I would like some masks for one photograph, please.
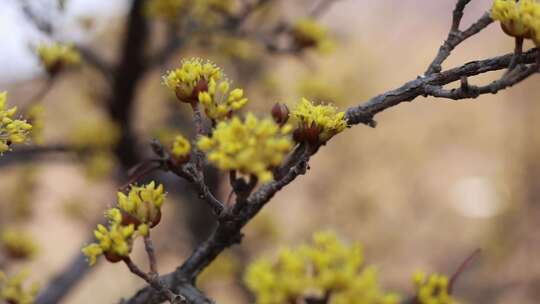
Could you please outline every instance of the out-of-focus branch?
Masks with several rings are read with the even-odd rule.
[[[113,69],[111,68],[111,64],[107,62],[92,50],[90,48],[78,45],[77,48],[83,59],[84,63],[86,63],[90,66],[94,68],[98,71],[105,77],[109,80],[112,80],[113,74]]]
[[[80,251],[66,267],[50,280],[45,288],[42,289],[34,303],[37,304],[53,304],[60,303],[70,290],[72,290],[91,269],[88,267],[88,263],[86,258]]]
[[[45,156],[58,154],[73,153],[79,151],[73,146],[61,144],[56,145],[38,146],[33,146],[19,147],[10,152],[5,153],[0,159],[0,167],[14,164],[22,162],[35,161],[40,159]]]

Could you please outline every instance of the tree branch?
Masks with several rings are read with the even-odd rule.
[[[472,0],[459,0],[454,11],[452,25],[447,38],[444,43],[440,48],[437,55],[424,74],[429,75],[440,72],[442,68],[441,65],[450,55],[453,50],[456,47],[464,41],[489,26],[493,21],[488,11],[476,22],[464,31],[460,31],[459,29],[464,7]]]
[[[499,70],[506,69],[509,65],[512,58],[513,54],[508,54],[501,56],[479,61],[473,61],[456,68],[451,69],[443,72],[422,77],[416,79],[408,82],[398,88],[373,97],[363,104],[347,109],[346,114],[346,118],[349,124],[353,125],[361,123],[370,125],[374,123],[373,119],[375,115],[387,109],[406,101],[411,101],[420,96],[429,95],[430,85],[441,86],[460,80],[463,76],[468,77]],[[539,50],[535,48],[517,57],[519,62],[525,64],[531,64],[535,62]],[[428,92],[425,91],[427,86]]]

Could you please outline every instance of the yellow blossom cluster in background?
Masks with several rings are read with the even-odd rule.
[[[458,302],[451,297],[448,292],[449,280],[447,276],[436,274],[427,275],[420,271],[413,274],[413,281],[416,287],[416,299],[419,304],[458,304]]]
[[[237,117],[233,117],[231,120],[219,122],[215,129],[210,137],[204,136],[199,139],[198,146],[201,150],[207,153],[208,160],[222,170],[236,170],[243,174],[256,176],[262,182],[269,182],[273,177],[271,169],[281,164],[285,156],[292,148],[293,144],[288,134],[291,130],[289,125],[280,127],[270,118],[259,120],[253,113],[248,113],[244,121]]]
[[[203,26],[211,26],[222,21],[224,19],[221,17],[230,15],[234,12],[235,6],[235,0],[192,0],[191,4],[193,7],[193,17],[200,22]]]
[[[187,0],[151,0],[146,2],[146,6],[145,8],[147,15],[153,18],[157,18],[162,19],[168,22],[175,22],[186,8]]]
[[[329,304],[397,304],[400,298],[396,295],[384,292],[378,283],[377,274],[374,268],[365,266],[361,247],[358,243],[349,246],[339,241],[335,234],[328,232],[314,233],[312,242],[293,249],[285,248],[280,251],[276,261],[265,259],[260,259],[252,263],[248,268],[245,275],[245,281],[249,289],[253,291],[256,296],[258,304],[269,304],[296,303],[301,299],[308,298],[322,299],[329,295]]]
[[[81,62],[81,57],[79,53],[72,45],[68,45],[59,43],[53,43],[49,44],[41,44],[37,46],[36,51],[41,63],[45,69],[49,74],[53,74],[65,67],[78,64]]]
[[[292,29],[292,33],[296,42],[299,47],[304,48],[314,47],[323,52],[327,52],[333,50],[333,43],[328,34],[328,30],[316,21],[316,20],[309,18],[299,19],[293,26]]]
[[[150,228],[156,226],[161,219],[161,206],[163,205],[165,198],[164,190],[162,185],[156,186],[154,181],[144,186],[132,186],[127,195],[122,192],[118,192],[118,203],[116,208],[107,209],[106,216],[109,222],[107,228],[103,225],[99,224],[94,234],[98,242],[90,244],[82,249],[83,253],[88,257],[90,265],[94,265],[100,255],[105,255],[108,261],[113,262],[117,262],[129,256],[131,252],[134,239],[138,236],[148,236]]]
[[[180,67],[167,73],[163,78],[164,84],[174,93],[180,101],[188,103],[196,103],[198,100],[200,92],[207,91],[210,80],[216,82],[224,77],[222,70],[214,64],[210,62],[205,62],[199,58],[190,58],[192,59],[183,60]]]
[[[295,138],[299,141],[305,141],[312,142],[317,141],[323,143],[327,141],[336,134],[341,132],[347,128],[347,123],[345,120],[345,113],[337,111],[336,107],[329,105],[315,105],[310,101],[305,98],[303,98],[296,106],[291,113],[291,116],[296,120],[298,129],[295,133]]]
[[[17,259],[27,259],[31,258],[35,256],[38,250],[38,246],[34,240],[32,236],[25,232],[18,229],[8,228],[1,233],[0,238],[0,244],[3,250],[10,258]]]
[[[75,126],[71,135],[71,142],[79,149],[106,149],[115,145],[120,136],[120,131],[118,126],[109,120],[105,119],[88,119],[80,122]]]
[[[106,119],[89,119],[78,123],[74,128],[71,134],[71,141],[75,147],[79,150],[80,154],[83,158],[86,176],[92,179],[98,179],[110,173],[114,167],[115,161],[112,153],[112,149],[120,137],[120,130],[117,125]]]
[[[342,87],[339,87],[320,76],[316,75],[309,75],[299,80],[297,87],[299,94],[309,100],[322,101],[330,102],[334,104],[340,104],[345,100]]]
[[[261,51],[259,45],[250,40],[244,38],[240,38],[231,36],[220,35],[213,37],[212,45],[214,45],[218,53],[228,56],[230,60],[250,61],[258,59]]]
[[[28,139],[32,125],[25,120],[14,119],[17,109],[16,107],[6,109],[7,96],[7,92],[0,92],[0,154],[9,150],[11,144],[19,144],[23,143]]]
[[[537,0],[494,0],[491,12],[492,18],[500,22],[503,29],[507,34],[515,37],[527,39],[532,39],[536,45],[540,45],[540,2]]]
[[[204,26],[211,26],[224,19],[222,17],[233,13],[235,6],[235,0],[148,0],[145,9],[148,16],[152,18],[157,18],[172,23],[179,22],[181,18],[192,18]]]
[[[248,99],[244,97],[244,93],[242,89],[235,88],[237,89],[230,90],[230,85],[227,80],[221,81],[218,85],[212,78],[209,83],[207,91],[199,93],[199,101],[204,107],[206,115],[211,119],[216,121],[230,118],[233,112],[238,110],[247,105]]]
[[[29,288],[25,286],[25,282],[29,276],[28,272],[21,272],[13,276],[9,277],[4,273],[0,271],[0,300],[4,301],[10,304],[30,304],[34,303],[35,298],[39,290],[39,286],[35,283],[31,284]]]

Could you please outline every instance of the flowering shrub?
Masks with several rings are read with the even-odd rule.
[[[115,160],[119,160],[124,176],[116,204],[105,211],[105,222],[93,230],[95,241],[81,248],[91,266],[102,256],[111,263],[123,262],[133,274],[149,284],[125,303],[212,303],[208,296],[197,288],[196,284],[200,274],[216,259],[223,264],[214,271],[234,275],[242,265],[221,255],[228,247],[241,242],[244,228],[276,194],[309,170],[312,157],[340,133],[359,124],[376,127],[375,115],[392,107],[423,97],[457,100],[473,98],[507,89],[538,73],[540,65],[540,51],[536,48],[524,52],[523,40],[528,39],[540,46],[540,3],[536,0],[494,0],[491,10],[467,28],[461,29],[461,19],[470,0],[457,0],[449,34],[425,73],[394,89],[375,96],[365,103],[340,111],[326,99],[315,102],[303,97],[292,109],[265,96],[267,102],[258,108],[253,105],[249,82],[261,74],[262,54],[305,56],[308,49],[328,50],[333,44],[331,33],[316,20],[332,0],[321,1],[304,17],[288,22],[284,14],[268,28],[250,20],[273,20],[275,11],[267,6],[268,0],[239,1],[199,0],[133,0],[130,7],[121,59],[112,64],[82,46],[56,43],[38,45],[36,55],[47,74],[47,91],[66,67],[82,63],[88,64],[104,79],[102,86],[110,86],[110,94],[104,103],[108,119],[82,122],[72,129],[70,142],[47,147],[42,134],[44,126],[42,96],[24,103],[26,120],[16,118],[17,108],[6,108],[7,93],[0,93],[0,154],[10,150],[13,145],[26,143],[30,138],[42,146],[29,153],[74,152],[84,160],[92,176],[104,177],[115,168]],[[452,276],[415,274],[413,280],[416,288],[413,294],[402,295],[386,292],[379,282],[377,269],[366,264],[360,244],[344,244],[332,232],[315,233],[310,243],[280,250],[276,259],[262,258],[249,265],[244,277],[245,284],[255,295],[258,303],[332,303],[386,304],[401,303],[442,304],[456,303],[451,286],[461,271]],[[144,184],[137,184],[155,171],[169,172],[182,179],[195,190],[198,198],[209,206],[216,226],[208,238],[196,246],[184,262],[172,274],[159,276],[151,232],[161,222],[165,195],[164,186],[154,181]],[[153,69],[165,65],[185,46],[194,46],[195,51],[205,54],[215,42],[219,54],[234,59],[237,77],[244,79],[244,88],[233,86],[221,67],[208,60],[194,57],[182,60],[179,66],[164,73],[162,83],[178,101],[189,105],[194,131],[185,137],[176,129],[186,125],[176,116],[165,142],[154,140],[144,149],[150,138],[140,139],[134,123],[134,105],[138,84]],[[495,21],[500,22],[503,31],[515,38],[514,53],[475,61],[450,69],[444,69],[443,64],[457,47]],[[67,290],[56,291],[55,284],[73,276],[60,277],[36,299],[36,288],[26,288],[24,275],[9,277],[0,272],[0,298],[9,304],[58,303]],[[25,259],[35,255],[36,246],[32,239],[21,232],[8,230],[0,237],[0,244],[9,259]],[[152,18],[164,21],[168,39],[163,46],[149,47]],[[220,178],[228,178],[230,193],[226,197],[209,184],[209,164],[218,169]],[[142,270],[131,258],[136,239],[142,239],[149,263],[147,271]],[[468,79],[485,73],[506,70],[499,79],[485,85],[471,85]],[[318,100],[323,96],[349,96],[327,90],[319,83],[304,85]],[[140,116],[152,117],[143,109]],[[188,208],[198,202],[189,201]]]

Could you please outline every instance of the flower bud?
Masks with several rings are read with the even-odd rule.
[[[282,126],[288,121],[289,117],[289,110],[287,106],[285,104],[281,103],[276,103],[272,108],[271,113],[273,118],[275,122],[281,126]]]

